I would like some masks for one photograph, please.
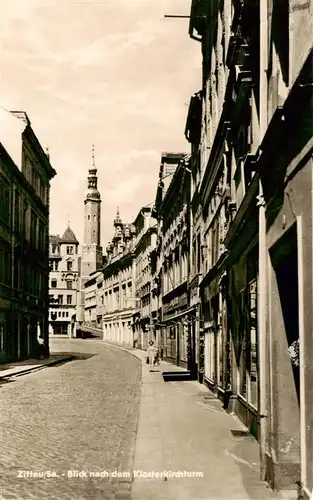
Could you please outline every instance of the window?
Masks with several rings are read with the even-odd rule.
[[[0,178],[0,210],[1,218],[7,223],[9,223],[10,219],[10,195],[9,186],[5,184],[2,180],[2,178]]]
[[[13,270],[13,271],[14,288],[17,289],[18,289],[19,283],[20,267],[20,263],[19,259],[17,255],[15,255],[15,264]]]
[[[72,289],[72,281],[70,280],[68,280],[66,281],[67,285],[67,289]]]
[[[31,215],[31,229],[30,240],[34,247],[37,247],[37,215],[33,213]]]
[[[66,253],[69,254],[73,254],[73,246],[67,246],[66,249]]]
[[[38,248],[40,251],[44,250],[43,230],[43,225],[41,221],[39,219],[38,228]]]
[[[56,253],[57,251],[57,245],[53,244],[52,247],[52,253]]]
[[[72,270],[73,263],[70,261],[68,261],[67,264],[67,269],[68,271]]]
[[[51,281],[51,288],[56,288],[57,286],[57,280],[53,279]]]
[[[72,303],[72,296],[71,295],[67,295],[67,305],[71,305]]]
[[[54,267],[53,265],[53,261],[51,259],[49,262],[49,267],[50,271],[53,271]]]
[[[57,271],[58,271],[58,265],[59,265],[58,261],[55,261],[54,266],[54,270]]]
[[[58,304],[62,305],[63,303],[63,295],[58,295]]]
[[[14,217],[14,228],[15,232],[19,232],[20,228],[20,195],[18,191],[16,189],[15,194]]]
[[[24,236],[27,241],[29,237],[29,210],[27,205],[24,205],[23,222],[23,224]]]
[[[199,273],[201,272],[201,238],[200,233],[198,233],[197,238],[197,266],[196,272]]]

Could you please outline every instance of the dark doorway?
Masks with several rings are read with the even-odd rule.
[[[196,348],[195,349],[196,343],[196,317],[192,315],[191,318],[192,318],[188,328],[189,332],[189,340],[188,361],[188,368],[193,378],[196,378],[197,376],[196,353],[195,354]]]
[[[299,315],[298,292],[298,266],[297,243],[297,234],[295,224],[275,246],[271,252],[271,257],[276,277],[278,288],[286,335],[293,372],[296,390],[299,404],[300,400],[300,395],[299,350]]]

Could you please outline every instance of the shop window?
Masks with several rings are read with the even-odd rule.
[[[243,398],[247,399],[247,341],[246,328],[245,305],[246,304],[245,297],[245,290],[242,290],[236,297],[237,324],[237,350],[239,365],[239,374],[240,378],[239,385],[239,393]]]
[[[247,286],[237,297],[236,303],[237,309],[238,328],[237,335],[237,350],[239,362],[239,370],[240,378],[239,393],[250,404],[257,408],[258,406],[258,359],[257,336],[257,282],[255,278]]]
[[[215,341],[214,330],[215,329],[211,328],[210,329],[205,335],[205,341],[204,345],[205,353],[205,377],[209,379],[210,381],[214,381],[215,375]]]
[[[248,400],[253,406],[258,407],[258,368],[257,345],[257,284],[256,279],[249,284],[248,291],[248,302],[249,306],[248,315],[248,321],[249,351],[249,389]]]

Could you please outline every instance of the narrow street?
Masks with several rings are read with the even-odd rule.
[[[119,470],[124,472],[131,471],[133,458],[140,396],[141,362],[127,353],[97,342],[76,340],[72,341],[53,341],[51,350],[76,353],[73,361],[25,375],[0,385],[1,470],[0,487],[2,500],[17,499],[23,500],[32,499],[108,499],[129,498],[131,482],[131,477],[117,478],[113,473]],[[76,470],[84,477],[76,478]],[[42,473],[46,477],[34,477]]]

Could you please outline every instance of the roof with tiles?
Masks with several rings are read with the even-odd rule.
[[[49,238],[49,242],[55,244],[61,244],[68,243],[75,244],[79,244],[79,243],[72,229],[71,229],[69,225],[61,238],[59,235],[50,235]]]
[[[70,243],[79,243],[74,233],[70,227],[71,226],[68,226],[64,233],[62,238],[63,242]]]

